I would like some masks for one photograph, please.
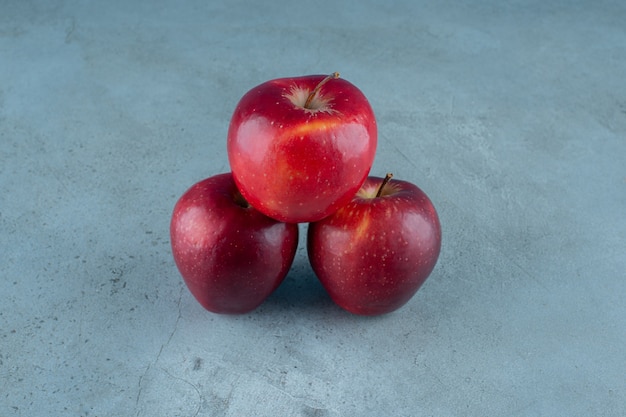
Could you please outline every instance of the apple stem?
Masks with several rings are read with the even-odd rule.
[[[326,77],[321,81],[319,82],[315,88],[311,91],[306,100],[303,108],[310,109],[310,107],[311,103],[323,85],[332,79],[336,79],[339,78],[340,74],[338,72],[334,72]]]
[[[391,173],[387,173],[385,177],[382,181],[381,184],[378,189],[376,196],[376,198],[380,197],[385,186],[391,179],[393,176],[393,174]]]

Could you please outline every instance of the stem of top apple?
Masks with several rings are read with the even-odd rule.
[[[338,72],[334,72],[326,77],[321,81],[319,82],[315,88],[311,91],[306,100],[303,108],[310,109],[310,107],[311,103],[323,85],[332,79],[336,79],[339,78],[340,74]]]
[[[385,186],[391,179],[393,176],[393,174],[391,173],[387,173],[385,177],[382,181],[380,185],[376,194],[376,198],[380,197]]]

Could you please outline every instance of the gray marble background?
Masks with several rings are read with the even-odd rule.
[[[557,416],[624,416],[626,399],[626,6],[623,1],[337,1],[293,2],[136,0],[99,2],[0,0],[0,415],[5,416]],[[230,116],[239,98],[250,88],[271,78],[338,71],[367,95],[378,117],[379,147],[372,174],[380,176],[389,171],[427,191],[440,213],[444,243],[437,268],[416,296],[402,310],[377,318],[355,317],[335,307],[313,275],[302,243],[286,282],[257,311],[241,316],[219,316],[204,311],[188,292],[173,263],[169,243],[169,221],[174,202],[195,181],[228,170],[225,140]]]

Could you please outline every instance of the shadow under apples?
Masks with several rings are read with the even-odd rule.
[[[250,314],[259,317],[270,316],[274,317],[287,316],[293,318],[300,316],[329,323],[353,325],[364,322],[374,322],[388,319],[393,313],[377,316],[362,316],[353,314],[341,308],[333,302],[313,271],[306,255],[306,249],[302,253],[300,247],[293,264],[287,276],[281,285],[267,298],[263,304]]]
[[[332,322],[336,324],[347,323],[355,324],[365,321],[375,321],[384,320],[394,313],[378,316],[361,316],[353,314],[341,308],[334,303],[315,274],[309,262],[306,246],[306,238],[308,230],[308,225],[299,225],[299,243],[295,258],[287,276],[278,288],[256,309],[245,316],[251,319],[258,319],[262,320],[271,319],[273,324],[275,319],[288,318],[292,320],[299,320],[303,318]]]
[[[267,313],[271,311],[282,310],[330,310],[339,309],[332,301],[314,273],[304,253],[299,249],[293,264],[286,278],[276,290],[265,301],[257,310],[263,310]]]

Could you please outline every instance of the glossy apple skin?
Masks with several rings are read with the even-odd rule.
[[[379,315],[394,311],[409,301],[434,269],[441,247],[441,228],[437,213],[432,203],[425,193],[416,186],[406,181],[391,180],[383,189],[389,194],[372,199],[381,183],[381,178],[369,177],[352,201],[332,215],[318,222],[309,225],[307,238],[309,259],[314,271],[334,302],[346,310],[359,315]]]
[[[230,123],[227,142],[228,157],[235,180],[242,194],[250,204],[268,216],[285,222],[296,223],[316,221],[331,214],[348,203],[367,177],[374,159],[377,143],[377,128],[374,113],[366,97],[356,86],[341,78],[329,80],[320,90],[317,102],[326,103],[324,109],[310,110],[294,103],[293,97],[299,95],[300,102],[326,76],[314,75],[301,77],[271,80],[254,88],[244,95],[236,107]]]
[[[174,207],[170,225],[171,246],[174,260],[189,290],[203,307],[212,312],[226,314],[241,314],[254,310],[278,287],[287,274],[295,255],[298,241],[298,225],[284,223],[271,219],[249,206],[245,208],[245,202],[239,194],[231,174],[227,173],[208,178],[195,184],[182,195]]]

